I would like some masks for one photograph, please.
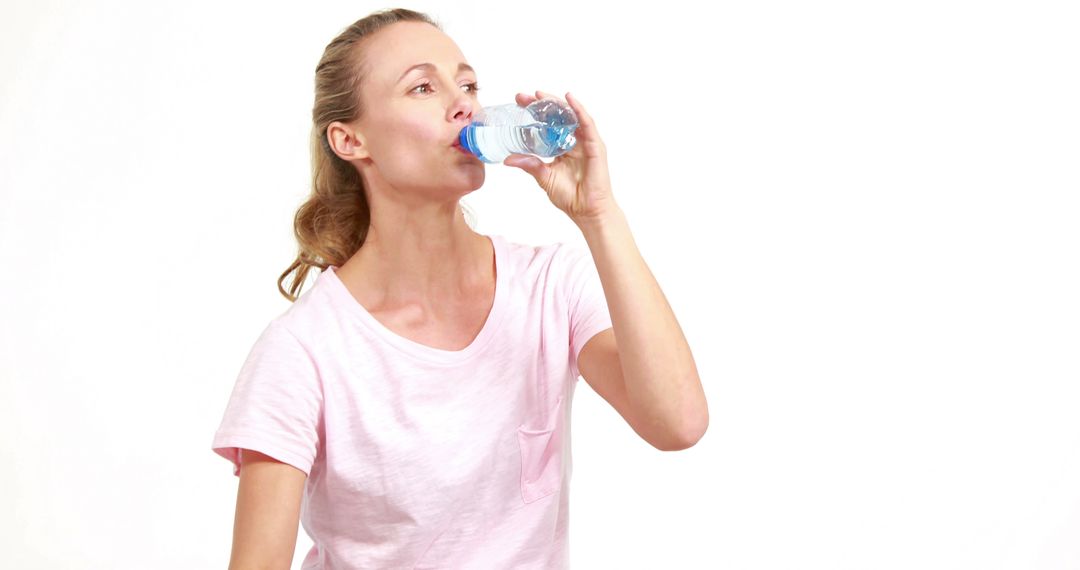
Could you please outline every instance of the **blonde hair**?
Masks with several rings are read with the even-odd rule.
[[[442,26],[427,14],[401,8],[375,12],[351,24],[327,45],[315,71],[315,90],[312,114],[313,124],[311,136],[311,193],[294,214],[294,232],[298,245],[297,258],[278,278],[278,290],[291,302],[295,302],[311,268],[317,267],[324,272],[329,265],[340,267],[363,245],[370,225],[370,210],[360,173],[353,165],[337,156],[330,147],[326,130],[333,121],[349,122],[359,118],[363,111],[360,98],[360,88],[365,79],[361,41],[390,24],[405,21],[423,22],[442,30]],[[282,285],[289,274],[295,274],[288,289]],[[471,214],[463,204],[468,224],[472,227]]]

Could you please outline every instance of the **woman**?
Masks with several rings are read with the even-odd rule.
[[[548,164],[533,156],[511,155],[504,163],[527,171],[584,233],[590,252],[562,245],[528,246],[473,232],[462,215],[459,199],[483,185],[486,165],[455,145],[457,135],[479,110],[476,74],[453,41],[426,15],[401,9],[375,13],[353,24],[329,44],[316,70],[313,142],[313,193],[295,216],[301,255],[279,280],[279,290],[295,304],[268,324],[243,365],[212,447],[231,461],[240,480],[232,555],[233,567],[283,566],[293,555],[299,514],[314,542],[302,568],[567,568],[570,403],[579,373],[651,444],[667,451],[691,446],[705,431],[708,413],[693,359],[672,312],[639,254],[611,192],[604,145],[589,114],[572,95],[566,98],[579,117],[576,148]],[[322,269],[312,289],[297,299],[296,293],[313,265]],[[297,270],[289,293],[280,282]],[[526,105],[536,99],[520,93],[516,103]]]

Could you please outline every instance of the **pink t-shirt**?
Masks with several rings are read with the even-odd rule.
[[[272,319],[256,341],[240,371],[211,449],[233,462],[236,477],[240,470],[239,448],[256,450],[307,473],[301,511],[301,525],[315,543],[302,562],[302,569],[390,568],[541,569],[568,568],[568,501],[571,470],[570,426],[572,398],[578,377],[577,356],[590,337],[612,326],[604,294],[589,249],[561,243],[539,246],[517,244],[495,234],[496,289],[493,306],[477,338],[462,351],[447,351],[414,342],[387,329],[353,298],[330,266],[285,312]]]

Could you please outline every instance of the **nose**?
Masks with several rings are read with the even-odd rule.
[[[468,124],[472,121],[475,109],[475,103],[468,94],[461,92],[455,98],[449,110],[449,119],[453,122],[459,122],[464,124]]]

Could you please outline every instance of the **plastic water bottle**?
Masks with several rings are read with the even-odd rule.
[[[539,99],[525,107],[513,104],[484,107],[472,123],[461,130],[459,137],[462,148],[470,152],[486,163],[500,163],[511,154],[530,154],[543,157],[554,157],[565,153],[572,149],[576,142],[573,132],[578,127],[578,119],[570,107],[557,101],[546,99]]]

